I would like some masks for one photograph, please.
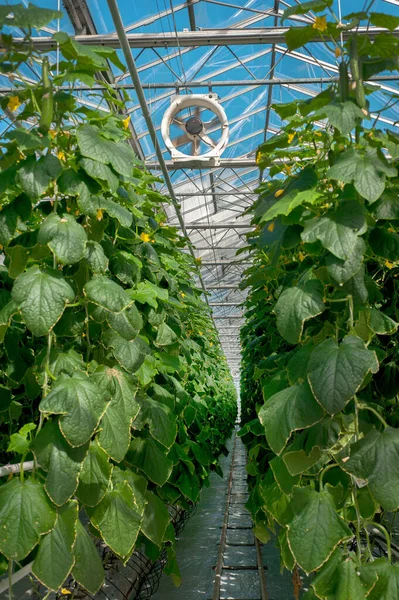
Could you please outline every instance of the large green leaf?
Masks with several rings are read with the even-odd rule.
[[[378,575],[378,580],[367,597],[368,600],[393,600],[398,597],[399,581],[399,564],[398,563],[391,565],[387,565]]]
[[[323,450],[332,448],[338,441],[341,429],[338,423],[330,417],[325,417],[324,419],[296,436],[294,440],[285,450],[282,457],[290,474],[295,476],[306,471],[319,462],[323,455]]]
[[[56,505],[60,506],[67,502],[75,492],[78,485],[78,477],[84,460],[88,450],[88,444],[73,449],[67,442],[61,434],[58,425],[57,420],[49,420],[36,437],[30,447],[34,453],[39,464],[47,473],[45,488],[47,493],[51,499]]]
[[[91,240],[87,242],[84,257],[89,265],[92,272],[99,274],[105,272],[108,267],[108,259],[106,256],[102,247],[98,242]]]
[[[108,321],[110,325],[120,336],[129,341],[133,340],[137,335],[143,326],[143,320],[141,314],[135,305],[133,304],[123,311],[119,313],[109,313],[108,317]]]
[[[169,478],[172,471],[173,463],[171,459],[167,456],[165,448],[155,440],[150,437],[145,438],[134,438],[131,442],[127,457],[127,461],[145,473],[150,480],[160,486],[164,485]]]
[[[63,415],[59,421],[60,430],[70,445],[76,447],[84,444],[92,437],[107,406],[106,398],[103,390],[99,389],[88,376],[82,373],[77,373],[72,377],[61,375],[48,395],[41,401],[39,408],[41,412],[46,413]]]
[[[81,522],[77,520],[77,533],[74,548],[74,553],[75,563],[72,571],[72,575],[76,581],[84,587],[90,594],[95,594],[104,583],[104,571],[101,559],[96,548]]]
[[[274,309],[277,316],[277,328],[282,337],[292,344],[296,344],[300,340],[305,321],[320,314],[326,309],[323,300],[323,288],[320,282],[316,280],[310,280],[305,283],[285,290],[281,293]]]
[[[133,550],[140,529],[142,518],[134,509],[134,496],[132,490],[127,482],[123,482],[113,487],[113,489],[108,491],[103,499],[98,505],[93,508],[87,509],[91,522],[99,531],[106,544],[118,555],[124,559],[130,556]]]
[[[119,284],[104,276],[98,275],[90,280],[85,286],[85,292],[89,300],[95,304],[112,312],[118,313],[125,309],[132,301],[129,296]]]
[[[369,350],[358,336],[349,335],[338,345],[333,338],[327,339],[315,348],[310,358],[308,366],[308,378],[313,394],[323,408],[331,415],[341,411],[358,390],[369,372],[376,373],[379,367],[375,352]]]
[[[300,567],[308,574],[322,566],[340,542],[353,536],[353,532],[337,514],[331,495],[327,492],[317,492],[308,488],[295,488],[291,506],[296,514],[288,527],[288,538],[291,550]]]
[[[29,554],[39,541],[41,535],[49,532],[53,529],[56,519],[56,512],[45,492],[42,484],[31,479],[21,481],[17,477],[0,487],[0,551],[10,560],[21,561]]]
[[[155,345],[161,347],[170,345],[176,342],[178,338],[176,334],[171,327],[169,327],[164,321],[158,328],[157,336],[155,341]]]
[[[51,329],[57,322],[61,316],[67,303],[73,302],[75,294],[72,288],[62,276],[61,274],[56,271],[48,269],[41,269],[37,266],[33,266],[25,272],[18,276],[14,284],[12,292],[12,297],[19,309],[27,326],[35,336],[43,336],[48,334]]]
[[[20,3],[20,4],[1,6],[0,21],[1,25],[6,24],[12,27],[33,28],[40,29],[52,21],[56,19],[62,18],[63,15],[61,11],[54,10],[37,6],[32,3],[27,4]]]
[[[334,165],[328,170],[327,175],[331,178],[347,183],[353,183],[357,191],[360,195],[371,203],[379,199],[385,188],[385,179],[387,174],[390,177],[395,177],[397,173],[396,169],[387,166],[378,156],[376,150],[371,149],[363,156],[358,150],[350,149],[345,152],[338,157]]]
[[[370,233],[369,238],[369,243],[372,250],[376,255],[391,261],[399,261],[399,235],[376,226]]]
[[[310,24],[309,26],[299,27],[290,28],[285,34],[285,38],[287,47],[289,51],[294,50],[305,45],[313,39],[317,35],[317,31]]]
[[[113,330],[109,330],[105,335],[104,338],[108,346],[112,348],[115,357],[119,364],[129,372],[132,373],[136,372],[144,362],[147,355],[150,354],[150,348],[146,341],[140,337],[136,337],[133,341],[128,341]]]
[[[120,462],[124,457],[129,448],[130,440],[130,430],[132,421],[137,415],[140,407],[135,399],[137,389],[137,385],[133,380],[130,375],[118,369],[107,369],[107,376],[111,381],[111,394],[112,398],[102,419],[98,440],[101,446],[114,461]]]
[[[59,509],[58,514],[57,521],[53,530],[42,539],[32,567],[32,572],[38,579],[42,583],[48,588],[56,592],[69,575],[74,563],[73,548],[76,536],[76,526],[78,518],[78,504],[75,499]]]
[[[353,251],[346,260],[342,260],[331,254],[327,256],[326,261],[329,274],[334,280],[340,284],[344,284],[356,274],[360,269],[363,262],[363,258],[366,247],[364,241],[361,237],[358,237],[355,244]]]
[[[305,203],[314,204],[319,198],[322,195],[314,189],[318,182],[316,171],[309,167],[302,170],[299,175],[291,179],[289,184],[285,190],[283,195],[276,201],[274,205],[270,207],[262,217],[260,223],[273,219],[279,215],[288,215],[298,206]]]
[[[310,1],[303,2],[299,4],[295,4],[287,8],[284,12],[281,19],[282,22],[287,19],[294,15],[301,14],[305,14],[310,11],[315,12],[320,12],[331,6],[334,0],[308,0]]]
[[[62,168],[60,161],[53,154],[49,153],[37,160],[35,156],[30,156],[23,162],[18,170],[18,179],[24,191],[31,199],[36,200],[46,191],[50,184],[55,181],[61,172]]]
[[[75,219],[72,215],[66,213],[61,216],[55,213],[51,213],[42,224],[39,231],[37,242],[42,245],[48,244],[50,249],[61,263],[66,265],[78,262],[83,258],[85,252],[87,237],[85,230]]]
[[[142,516],[144,513],[145,507],[147,503],[146,493],[148,484],[148,480],[140,475],[129,469],[123,470],[115,466],[113,470],[112,477],[113,484],[117,484],[127,482],[132,490],[134,497],[134,509]]]
[[[348,134],[355,128],[357,123],[366,118],[370,118],[368,114],[365,115],[359,107],[354,102],[346,101],[347,102],[332,103],[320,109],[314,113],[314,117],[322,117],[326,116],[331,124],[343,134]]]
[[[376,501],[387,511],[393,511],[399,508],[399,463],[398,459],[399,449],[399,430],[388,427],[382,432],[372,429],[363,439],[351,445],[350,458],[342,467],[356,477],[367,481],[371,492]]]
[[[133,167],[136,162],[134,154],[130,146],[125,142],[115,143],[102,137],[100,129],[92,125],[84,125],[77,130],[77,137],[79,148],[83,156],[94,160],[104,164],[111,164],[116,172],[128,177],[132,177]]]
[[[134,423],[134,428],[141,429],[148,424],[151,435],[164,446],[169,449],[174,442],[177,434],[177,429],[176,418],[172,411],[165,405],[147,396],[139,398],[140,411]]]
[[[338,258],[345,261],[349,259],[354,253],[359,235],[365,232],[365,215],[361,205],[356,202],[349,201],[339,206],[337,210],[321,217],[316,217],[306,222],[305,228],[301,235],[303,241],[309,243],[315,243],[318,239],[325,248]]]
[[[108,488],[112,471],[112,466],[109,461],[107,455],[98,444],[97,441],[92,441],[90,445],[88,453],[83,463],[82,469],[79,475],[79,485],[76,494],[79,500],[84,504],[92,507],[99,503],[103,498]]]
[[[141,527],[142,532],[154,543],[159,546],[161,546],[166,529],[170,521],[170,515],[166,505],[160,498],[148,490],[146,493],[146,502],[147,502],[144,513],[143,521]]]
[[[292,493],[294,486],[298,485],[300,478],[299,474],[294,476],[288,471],[286,464],[281,456],[275,456],[270,462],[270,467],[273,473],[275,481],[283,493],[288,495]]]
[[[271,448],[275,454],[280,454],[284,448],[293,431],[310,427],[322,419],[324,412],[315,399],[307,383],[299,385],[295,385],[271,396],[261,409],[258,416],[265,429],[266,438]]]

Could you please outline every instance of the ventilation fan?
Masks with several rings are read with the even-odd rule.
[[[199,161],[210,161],[216,164],[228,141],[229,131],[226,113],[218,101],[217,94],[194,94],[190,95],[178,95],[172,98],[170,106],[164,115],[161,126],[161,131],[165,144],[170,152],[173,161],[189,160],[194,158]],[[188,152],[184,152],[179,149],[186,150]]]

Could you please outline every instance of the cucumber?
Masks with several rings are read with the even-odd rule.
[[[49,76],[49,62],[46,56],[43,61],[42,72],[43,89],[44,91],[42,98],[41,116],[40,121],[40,130],[43,134],[47,133],[53,120],[53,92],[52,83]]]
[[[348,66],[343,60],[339,65],[339,84],[340,102],[344,102],[349,99],[349,81]]]

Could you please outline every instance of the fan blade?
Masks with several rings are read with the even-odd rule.
[[[197,106],[195,108],[194,115],[195,117],[200,118],[201,111],[201,107]]]
[[[175,148],[177,148],[191,141],[187,134],[183,134],[171,140]]]
[[[207,135],[202,135],[201,138],[202,141],[206,144],[212,147],[213,148],[215,148],[217,144]]]
[[[198,156],[200,153],[200,141],[198,137],[195,137],[192,143],[191,150],[191,154],[194,156]]]
[[[216,117],[211,120],[203,123],[204,127],[204,128],[207,132],[208,130],[214,127],[219,127],[220,125],[220,121],[219,117]]]
[[[172,124],[174,124],[181,128],[181,129],[185,130],[185,124],[182,120],[175,118],[172,119]]]

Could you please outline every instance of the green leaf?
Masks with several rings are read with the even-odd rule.
[[[323,301],[323,288],[320,282],[316,280],[309,280],[302,284],[287,289],[282,292],[277,302],[274,310],[277,316],[277,329],[282,337],[292,344],[298,343],[301,337],[305,321],[314,317],[321,313],[326,309]]]
[[[37,426],[33,423],[28,423],[21,428],[18,433],[12,434],[10,437],[10,442],[7,449],[7,452],[15,452],[23,455],[27,453],[29,449],[30,441],[28,440],[28,436],[29,432],[34,430]]]
[[[342,260],[331,254],[327,256],[326,261],[328,271],[331,277],[340,284],[344,284],[356,274],[360,269],[363,262],[364,255],[366,248],[363,238],[357,236],[357,239],[353,251],[346,260]]]
[[[33,266],[25,272],[18,276],[15,281],[12,293],[12,298],[16,303],[29,330],[36,336],[40,337],[48,334],[51,329],[57,322],[61,316],[67,303],[73,302],[75,294],[72,288],[62,276],[61,274],[56,271],[49,269],[42,270],[37,266]]]
[[[92,125],[83,125],[76,132],[79,147],[83,156],[105,164],[111,164],[115,171],[120,174],[129,177],[133,176],[133,168],[137,162],[131,147],[125,142],[116,143],[106,139],[101,136],[101,131],[96,127]]]
[[[76,526],[78,518],[78,503],[74,499],[59,509],[56,523],[54,529],[42,539],[32,567],[32,572],[38,580],[48,588],[56,592],[68,576],[74,564],[73,547],[76,536]]]
[[[56,512],[45,492],[42,484],[31,479],[21,481],[17,477],[0,487],[0,551],[10,560],[22,561],[38,543],[41,535],[49,532],[53,529],[56,519]]]
[[[365,118],[370,119],[370,116],[363,113],[361,108],[357,106],[354,102],[347,101],[342,103],[332,103],[320,109],[314,113],[314,117],[321,117],[326,116],[330,123],[344,135],[349,134],[356,126],[359,121]]]
[[[313,168],[308,167],[302,170],[297,177],[291,178],[289,184],[285,190],[283,196],[276,201],[274,205],[270,207],[262,217],[260,223],[270,220],[281,214],[286,215],[290,214],[294,208],[304,203],[315,204],[321,195],[321,194],[315,191],[318,180],[316,172]]]
[[[386,190],[381,197],[377,202],[373,204],[372,210],[374,215],[376,219],[387,220],[395,220],[399,219],[399,198],[397,194],[394,190]]]
[[[344,464],[345,470],[355,476],[368,482],[370,491],[378,503],[387,511],[395,511],[399,506],[399,464],[397,458],[399,450],[399,430],[388,427],[382,432],[373,429],[361,440],[351,445],[350,459]]]
[[[276,482],[279,487],[283,493],[288,495],[292,493],[294,486],[298,485],[301,476],[297,475],[293,476],[288,470],[283,458],[279,456],[275,456],[269,463],[273,473]]]
[[[357,392],[361,386],[368,372],[377,373],[379,366],[375,353],[369,350],[361,339],[352,335],[347,335],[339,346],[332,337],[327,339],[315,348],[310,358],[308,366],[308,378],[313,394],[322,407],[331,415],[341,411]]]
[[[306,2],[305,2],[288,7],[284,12],[281,18],[281,22],[289,18],[294,15],[301,14],[305,14],[310,11],[315,12],[322,12],[333,4],[333,0],[311,0]]]
[[[102,418],[98,439],[101,446],[110,457],[117,462],[120,462],[124,457],[129,447],[130,441],[130,430],[132,422],[139,412],[139,406],[135,398],[137,389],[137,385],[131,376],[121,370],[114,368],[113,369],[107,368],[105,372],[105,376],[108,380],[108,384],[111,395],[111,401],[108,406],[106,411]]]
[[[57,414],[63,415],[59,421],[60,430],[68,442],[73,447],[83,446],[89,440],[95,431],[107,407],[107,399],[103,390],[99,389],[88,376],[82,373],[76,373],[73,377],[69,377],[64,374],[60,376],[50,392],[40,403],[39,410],[44,413]]]
[[[288,538],[291,550],[300,567],[308,574],[322,566],[340,542],[353,536],[353,532],[338,515],[330,495],[326,492],[317,492],[308,488],[295,488],[293,497],[292,506],[296,516],[288,526]],[[324,535],[319,535],[322,530]]]
[[[61,216],[55,213],[51,213],[42,224],[40,228],[37,240],[39,244],[43,245],[47,244],[51,250],[62,264],[74,264],[80,261],[83,257],[85,252],[87,237],[84,228],[77,222],[73,216],[67,213]]]
[[[258,415],[261,422],[265,429],[265,432],[268,443],[275,454],[280,454],[286,445],[293,431],[309,427],[322,419],[324,412],[313,396],[312,392],[307,384],[293,386],[275,394],[268,400],[260,410]]]
[[[0,24],[7,24],[13,27],[31,28],[40,29],[52,21],[64,17],[61,11],[54,10],[37,6],[31,3],[28,6],[21,4],[11,6],[3,6],[0,18]]]
[[[302,239],[305,243],[313,243],[319,240],[325,248],[338,258],[345,261],[349,259],[354,253],[358,240],[358,236],[365,232],[366,227],[364,211],[358,203],[350,201],[340,205],[338,209],[334,212],[321,217],[316,217],[306,222],[304,230],[301,235]]]
[[[61,434],[56,420],[48,420],[42,429],[31,444],[31,448],[35,455],[38,463],[47,473],[45,485],[45,489],[49,497],[56,505],[61,506],[73,496],[78,486],[78,477],[84,460],[88,450],[88,444],[77,448],[73,448],[69,445]]]
[[[132,214],[129,210],[117,203],[108,199],[101,199],[101,206],[111,217],[116,218],[123,227],[130,227],[132,223]]]
[[[92,278],[85,286],[84,290],[89,300],[98,306],[115,313],[118,313],[125,309],[132,301],[126,291],[117,283],[106,277],[101,275],[97,275]]]
[[[314,26],[310,25],[309,26],[299,27],[294,27],[289,29],[285,34],[285,39],[288,50],[291,51],[296,49],[305,45],[318,35],[317,30],[312,27]]]
[[[133,492],[134,498],[134,509],[142,516],[144,513],[145,507],[147,503],[146,494],[148,482],[147,479],[128,469],[123,471],[117,467],[114,467],[112,475],[112,480],[114,484],[121,483],[127,481]]]
[[[176,417],[169,407],[147,396],[139,398],[140,411],[134,423],[134,428],[139,429],[144,428],[145,424],[149,424],[150,435],[168,449],[170,449],[175,440],[177,433]]]
[[[146,505],[141,529],[145,536],[158,546],[161,547],[165,532],[170,520],[170,515],[167,507],[161,499],[150,491],[146,491]]]
[[[139,282],[136,289],[131,293],[131,297],[135,300],[142,304],[148,304],[156,310],[158,306],[157,299],[168,301],[168,291],[153,284],[149,281]]]
[[[369,238],[369,243],[371,248],[375,255],[395,262],[399,260],[399,235],[395,233],[390,232],[383,228],[379,227],[375,227],[370,233]]]
[[[375,308],[370,308],[372,309],[368,309],[369,317],[369,325],[372,331],[377,334],[384,335],[390,335],[396,332],[398,327],[398,323],[389,317],[389,316]]]
[[[50,153],[37,159],[34,155],[29,157],[20,165],[18,172],[17,177],[21,186],[24,191],[31,199],[35,200],[42,196],[48,188],[50,184],[54,182],[61,173],[62,167],[59,159]]]
[[[177,341],[178,337],[174,331],[164,321],[158,328],[157,336],[155,341],[155,345],[159,347],[167,346],[173,344]]]
[[[143,338],[137,337],[132,341],[128,341],[112,330],[109,330],[104,337],[105,342],[113,349],[113,353],[119,364],[129,372],[132,373],[136,372],[144,362],[147,355],[150,354],[150,348]]]
[[[145,473],[150,480],[160,486],[164,485],[169,478],[172,471],[173,464],[171,460],[166,454],[165,448],[155,440],[150,437],[145,438],[134,438],[131,442],[126,460]]]
[[[369,16],[371,24],[376,27],[380,27],[385,28],[391,31],[395,30],[399,25],[399,17],[395,16],[396,15],[391,14],[372,12]]]
[[[91,522],[99,531],[105,543],[118,555],[123,559],[128,558],[132,552],[140,529],[142,518],[133,508],[134,502],[134,495],[127,481],[116,485],[113,489],[108,491],[103,499],[98,505],[93,508],[87,509]]]
[[[107,165],[101,162],[87,158],[84,158],[79,161],[80,166],[84,169],[87,174],[94,179],[106,183],[108,188],[115,193],[119,185],[119,181],[117,177]]]
[[[392,600],[397,597],[399,586],[399,566],[397,563],[392,565],[387,565],[381,573],[378,573],[378,578],[376,583],[367,596],[367,600]]]
[[[74,553],[75,563],[72,571],[72,575],[76,581],[86,589],[89,593],[94,594],[100,589],[104,582],[104,571],[102,562],[96,548],[81,522],[77,520],[77,530],[76,541],[74,547]]]
[[[106,256],[102,247],[98,242],[90,240],[91,241],[87,241],[84,257],[88,264],[92,272],[100,274],[106,271],[108,267],[108,259]]]
[[[351,149],[338,156],[336,162],[327,172],[327,176],[333,179],[347,183],[354,183],[355,188],[360,195],[371,203],[376,201],[384,191],[385,187],[385,166],[377,156],[376,152],[369,152],[364,156],[354,149]],[[396,169],[388,171],[390,177],[395,176]]]
[[[102,500],[108,488],[112,471],[112,466],[109,461],[106,453],[101,448],[95,440],[90,445],[88,453],[83,463],[82,469],[79,475],[79,485],[76,494],[79,500],[87,506],[93,507]]]
[[[136,338],[143,326],[143,320],[141,314],[133,303],[130,307],[119,313],[109,313],[108,317],[108,321],[113,330],[114,330],[126,340],[130,341]]]
[[[135,256],[126,252],[118,251],[110,258],[110,269],[115,276],[123,283],[130,286],[135,286],[139,277],[140,271],[143,265],[141,261]]]

